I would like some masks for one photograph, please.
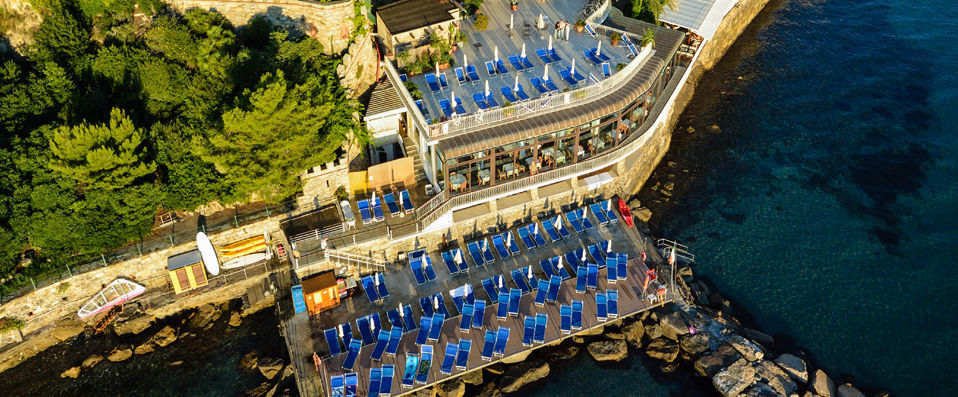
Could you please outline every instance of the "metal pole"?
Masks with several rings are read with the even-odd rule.
[[[70,269],[69,265],[65,265],[65,266],[67,269],[71,277],[73,276],[72,270]]]
[[[169,236],[171,247],[172,247],[176,246],[174,244],[172,232]]]
[[[143,255],[142,250],[142,238],[139,243],[136,245],[140,256],[142,256]]]
[[[35,291],[37,289],[36,285],[33,279],[31,278],[33,277],[28,277]]]
[[[238,227],[238,222],[237,211],[234,207],[234,223],[235,227]]]
[[[104,266],[107,266],[107,261],[105,260],[105,256],[101,251],[101,258],[103,262]]]
[[[268,203],[267,202],[266,207],[267,216],[268,218],[272,215],[270,215],[270,211]]]

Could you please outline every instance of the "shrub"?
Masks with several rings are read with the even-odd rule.
[[[62,294],[66,292],[70,287],[70,286],[69,282],[63,282],[57,286],[56,293],[58,294]]]
[[[627,64],[621,63],[617,63],[616,68],[616,70],[617,72],[622,70],[626,65]]]
[[[622,36],[617,32],[613,32],[612,34],[611,32],[610,39],[611,41],[616,42],[620,41],[622,38]]]
[[[415,83],[407,80],[404,84],[410,94],[413,98],[417,100],[422,99],[423,95],[422,91],[418,87]]]
[[[344,200],[348,199],[348,192],[347,192],[345,187],[341,185],[341,186],[337,187],[335,194],[336,198],[340,201],[344,201]]]
[[[474,23],[474,25],[478,31],[485,31],[488,26],[489,21],[488,17],[484,14],[479,13],[476,17]]]
[[[3,317],[5,318],[0,318],[0,332],[3,332],[16,329],[21,329],[25,323],[21,320],[16,318]]]
[[[640,40],[640,47],[644,47],[647,45],[652,45],[654,48],[655,42],[655,30],[651,28],[646,28],[643,32],[642,36]]]

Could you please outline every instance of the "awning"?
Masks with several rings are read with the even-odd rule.
[[[663,22],[686,28],[709,40],[714,34],[719,24],[727,13],[738,3],[738,0],[679,0],[675,10],[666,7],[659,19]]]
[[[607,172],[603,172],[603,173],[582,179],[583,183],[588,186],[588,190],[596,190],[601,186],[605,184],[613,181],[612,176]]]

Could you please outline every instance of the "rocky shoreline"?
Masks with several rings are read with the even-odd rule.
[[[516,392],[531,384],[547,379],[551,369],[584,354],[599,362],[620,362],[627,359],[632,352],[650,357],[659,363],[659,371],[668,374],[684,366],[698,376],[708,378],[718,395],[760,397],[772,396],[831,397],[865,397],[864,393],[850,383],[837,383],[822,370],[814,367],[801,352],[776,352],[774,339],[760,331],[745,327],[731,315],[731,303],[709,288],[705,282],[695,279],[690,267],[680,267],[677,283],[679,299],[674,303],[628,318],[609,323],[602,328],[573,336],[556,345],[537,350],[513,364],[496,364],[464,375],[419,392],[417,396],[459,397],[466,396],[497,396]],[[889,397],[889,392],[878,392],[875,397]],[[659,269],[660,274],[666,274],[668,269]]]

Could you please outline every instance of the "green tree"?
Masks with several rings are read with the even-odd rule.
[[[75,72],[81,71],[83,64],[82,60],[90,46],[90,35],[87,30],[69,9],[62,7],[57,7],[44,16],[43,21],[34,36],[34,43],[27,52],[35,62],[44,62],[51,61],[63,66],[69,66]]]
[[[343,120],[343,113],[352,114],[343,97],[322,88],[319,80],[310,79],[304,84],[289,84],[281,70],[263,76],[255,89],[244,92],[244,104],[223,114],[223,130],[215,132],[209,139],[208,144],[199,143],[198,148],[205,160],[210,162],[234,184],[236,197],[248,199],[252,196],[275,203],[289,197],[301,189],[298,175],[308,168],[333,159],[333,152],[347,139],[351,120]]]
[[[146,160],[142,132],[135,128],[132,122],[121,109],[112,109],[108,125],[91,125],[86,123],[75,126],[58,128],[50,142],[50,148],[53,156],[49,164],[50,168],[75,180],[86,188],[113,190],[128,186],[136,179],[152,173],[155,169],[155,163]]]
[[[677,0],[632,0],[631,5],[631,17],[655,24],[659,24],[659,19],[662,13],[667,8],[674,10],[677,9]]]

